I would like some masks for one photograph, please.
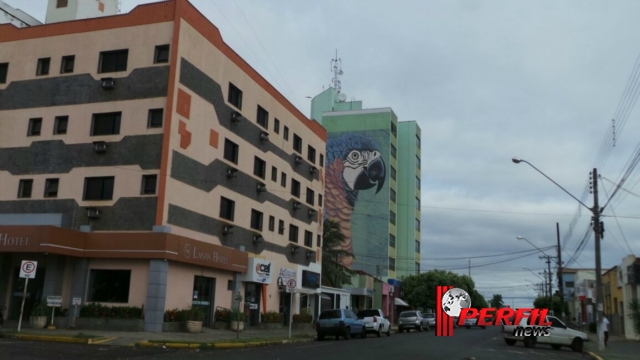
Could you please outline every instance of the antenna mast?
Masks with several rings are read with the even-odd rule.
[[[337,51],[336,49],[336,54],[334,59],[331,60],[331,71],[333,72],[333,76],[332,80],[334,89],[335,89],[338,94],[341,92],[341,82],[339,78],[339,76],[343,74],[343,72],[341,68],[341,59],[337,57],[339,56],[337,55]]]

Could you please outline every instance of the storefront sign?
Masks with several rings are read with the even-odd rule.
[[[302,287],[316,289],[320,287],[320,274],[318,273],[306,270],[302,270]]]
[[[29,237],[15,236],[10,236],[9,234],[5,233],[4,234],[0,233],[0,246],[24,247],[28,247],[29,245]]]
[[[187,243],[183,248],[183,254],[185,258],[189,259],[202,260],[211,262],[215,263],[228,264],[228,258],[216,251],[211,252],[197,248],[197,247]]]
[[[289,269],[285,268],[281,268],[279,272],[277,283],[278,286],[287,286],[287,284],[291,279],[296,280],[297,276],[296,270]]]
[[[242,281],[245,282],[253,282],[267,284],[272,284],[272,262],[267,260],[255,258],[248,258],[248,269],[247,273],[243,276]]]

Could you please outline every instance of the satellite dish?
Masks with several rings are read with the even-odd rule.
[[[343,102],[347,100],[347,95],[343,93],[340,93],[338,96],[338,100],[341,102]]]

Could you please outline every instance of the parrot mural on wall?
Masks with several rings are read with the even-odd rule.
[[[324,219],[328,218],[338,222],[341,230],[345,237],[342,249],[353,253],[353,249],[351,229],[351,219],[358,196],[358,192],[375,188],[376,194],[383,188],[386,178],[386,166],[378,147],[372,140],[360,133],[349,133],[327,141],[325,187],[325,206]],[[345,258],[340,261],[347,267],[351,268],[354,258]]]

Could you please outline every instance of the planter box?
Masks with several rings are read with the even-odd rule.
[[[283,327],[282,323],[260,323],[259,326],[260,329],[267,330],[279,330],[283,328]]]
[[[292,329],[297,330],[313,330],[313,324],[311,323],[292,323]]]
[[[76,324],[79,330],[96,330],[113,331],[136,332],[140,332],[144,331],[144,320],[138,319],[128,319],[106,318],[76,318]]]
[[[163,325],[163,332],[182,332],[186,331],[184,322],[164,322]]]
[[[213,328],[215,329],[228,330],[229,328],[229,322],[227,322],[215,321],[212,325]]]
[[[31,316],[29,319],[29,323],[31,328],[37,329],[41,329],[47,326],[48,325],[47,316]]]

